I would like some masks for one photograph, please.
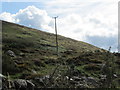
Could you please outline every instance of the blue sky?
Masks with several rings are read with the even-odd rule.
[[[83,0],[85,1],[79,0],[50,0],[52,1],[46,0],[34,0],[34,2],[31,0],[33,2],[25,1],[27,2],[20,0],[22,1],[11,0],[13,1],[8,0],[5,2],[7,0],[3,0],[2,3],[2,11],[0,15],[0,19],[5,20],[11,22],[17,23],[23,25],[41,30],[52,33],[54,33],[54,21],[52,17],[55,16],[59,16],[58,20],[57,21],[58,29],[58,33],[61,35],[75,39],[80,41],[84,41],[94,45],[102,48],[107,49],[111,46],[112,47],[112,51],[117,51],[117,47],[118,43],[117,44],[118,30],[118,21],[117,23],[118,17],[118,7],[117,9],[118,1],[116,0],[105,0],[107,1],[101,0],[91,0],[93,1],[87,0]]]
[[[41,1],[40,3],[34,2],[2,2],[2,12],[8,12],[13,14],[17,13],[20,9],[23,9],[27,7],[28,6],[34,5],[35,6],[39,8],[44,9],[44,5]]]

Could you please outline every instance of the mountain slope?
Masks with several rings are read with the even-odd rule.
[[[29,28],[15,24],[6,22],[3,22],[3,37],[5,41],[7,37],[7,39],[10,38],[8,39],[19,40],[25,40],[23,41],[27,40],[29,44],[31,41],[31,45],[32,44],[38,47],[39,46],[45,44],[47,46],[48,44],[48,47],[54,47],[55,45],[55,35],[53,34],[48,33],[38,30],[34,30],[36,29]],[[88,50],[86,51],[90,50],[93,51],[98,49],[98,48],[94,46],[84,42],[78,41],[68,38],[66,38],[62,36],[58,36],[59,47],[61,51],[62,47],[68,49],[76,49],[78,51],[84,51]],[[8,34],[10,35],[7,35]]]
[[[16,78],[31,79],[34,81],[33,79],[36,77],[39,77],[47,75],[51,75],[54,71],[57,66],[55,66],[60,64],[61,72],[65,72],[68,73],[67,67],[74,67],[75,70],[79,71],[80,75],[83,76],[92,76],[98,78],[101,71],[102,66],[105,62],[106,59],[105,56],[107,52],[104,50],[84,42],[80,41],[78,41],[68,38],[58,35],[59,53],[58,57],[56,54],[56,50],[55,35],[53,34],[34,29],[16,24],[7,22],[6,21],[2,21],[2,33],[3,45],[2,43],[3,52],[2,50],[3,56],[3,74],[7,76],[7,72],[10,74],[11,78],[16,79]],[[114,57],[111,53],[110,55]]]

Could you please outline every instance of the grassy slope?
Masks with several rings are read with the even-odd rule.
[[[38,30],[30,28],[15,24],[3,21],[2,24],[3,46],[2,44],[3,50],[3,74],[5,74],[8,72],[10,73],[11,77],[16,78],[31,78],[32,76],[39,75],[46,75],[51,73],[55,67],[55,66],[57,63],[66,62],[70,65],[70,64],[74,64],[76,69],[82,71],[82,74],[98,77],[99,72],[100,74],[101,67],[100,65],[105,62],[104,54],[105,50],[101,49],[87,43],[81,41],[77,41],[69,38],[64,37],[59,35],[58,37],[59,49],[59,54],[58,58],[56,54],[55,41],[55,35],[50,33],[48,33]],[[6,53],[8,50],[12,50],[16,55],[16,57],[11,57]],[[65,69],[63,64],[63,67],[61,68]]]

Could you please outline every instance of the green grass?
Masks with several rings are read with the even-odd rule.
[[[2,54],[3,60],[2,65],[3,63],[3,74],[7,76],[7,72],[10,73],[11,78],[15,79],[16,78],[32,78],[34,77],[47,75],[51,74],[54,70],[57,64],[58,64],[62,65],[59,68],[60,72],[66,74],[64,73],[68,73],[68,68],[66,67],[70,67],[72,65],[74,65],[76,70],[80,71],[82,75],[90,76],[98,78],[100,73],[101,73],[100,68],[102,68],[98,65],[105,63],[106,61],[106,50],[101,49],[92,45],[81,41],[77,41],[69,38],[58,35],[59,52],[59,56],[56,55],[56,43],[55,41],[56,39],[54,34],[49,33],[34,29],[19,25],[3,21],[2,22],[2,34],[3,42],[2,47],[3,51],[1,52]],[[10,57],[7,53],[8,50],[12,50],[16,55],[16,57]],[[119,65],[115,65],[117,66],[118,73],[120,74],[118,67],[120,67]],[[33,71],[37,72],[35,73],[31,72]],[[22,56],[21,54],[22,52]]]

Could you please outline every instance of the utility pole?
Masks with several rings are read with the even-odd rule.
[[[53,17],[55,20],[55,27],[56,39],[56,51],[58,57],[58,41],[57,32],[57,28],[56,19],[59,17],[57,16],[58,17]]]
[[[52,17],[55,19],[55,27],[56,39],[56,53],[58,57],[58,42],[57,31],[57,27],[56,20],[58,17],[57,15],[56,17]],[[50,76],[50,81],[52,81],[53,77],[56,72],[56,71],[59,67],[59,64],[58,64],[51,75]]]

